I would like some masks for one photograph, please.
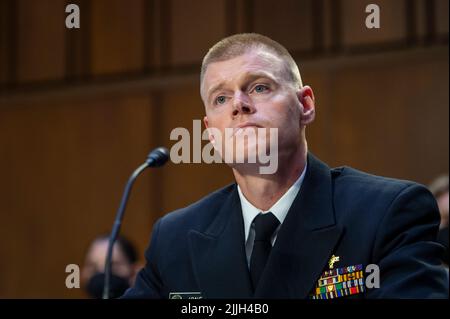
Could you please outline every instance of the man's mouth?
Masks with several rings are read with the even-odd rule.
[[[234,128],[233,133],[234,135],[238,133],[239,132],[241,132],[248,128],[262,128],[262,126],[253,122],[245,122],[241,123]]]

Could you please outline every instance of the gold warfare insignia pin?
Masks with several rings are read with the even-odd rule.
[[[336,256],[333,254],[328,263],[330,269],[333,269],[335,263],[338,262],[339,262],[340,258],[339,256]]]

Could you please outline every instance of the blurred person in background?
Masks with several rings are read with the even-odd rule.
[[[449,224],[449,175],[442,175],[438,177],[430,184],[429,188],[435,197],[438,204],[441,219],[438,236],[438,241],[446,248],[444,253],[443,260],[448,268],[449,262],[449,257],[448,253],[449,243],[449,232],[448,228]]]
[[[110,294],[111,298],[116,298],[123,294],[128,288],[134,284],[135,277],[140,267],[138,265],[138,257],[135,246],[126,237],[119,236],[116,241],[113,250],[112,262],[111,287]],[[94,239],[91,243],[85,258],[85,262],[81,272],[82,285],[90,298],[100,299],[102,296],[105,277],[104,271],[109,239],[109,235],[102,235]]]

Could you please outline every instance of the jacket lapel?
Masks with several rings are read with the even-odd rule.
[[[255,293],[255,298],[306,298],[323,271],[344,229],[336,225],[333,207],[332,180],[329,167],[308,153],[308,166],[304,181],[297,197],[294,201],[279,232],[270,256]]]
[[[244,236],[244,230],[242,213],[237,188],[234,187],[225,202],[217,216],[205,233],[191,230],[188,236],[190,247],[191,258],[197,282],[202,292],[203,297],[208,298],[252,298],[252,288],[246,258]]]

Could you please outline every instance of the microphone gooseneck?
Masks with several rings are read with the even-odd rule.
[[[103,299],[109,299],[111,272],[111,264],[113,248],[115,242],[119,234],[121,225],[131,189],[137,177],[148,167],[159,167],[165,164],[169,158],[169,151],[163,147],[159,147],[150,152],[144,164],[143,164],[136,169],[129,178],[124,190],[124,191],[116,217],[114,222],[109,240],[107,255],[105,262],[105,282],[103,292]]]

